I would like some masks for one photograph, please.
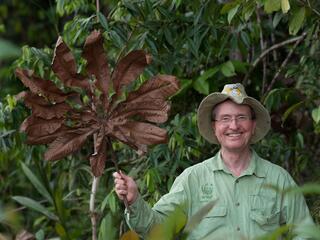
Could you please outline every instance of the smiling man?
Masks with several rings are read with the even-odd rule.
[[[252,149],[251,145],[262,139],[270,129],[270,117],[268,112],[259,101],[247,95],[242,84],[227,84],[221,92],[212,93],[201,102],[198,111],[198,127],[201,135],[211,143],[220,145],[220,151],[213,157],[186,169],[181,175],[177,177],[169,193],[165,195],[151,208],[142,198],[133,179],[123,174],[114,173],[116,192],[120,199],[126,198],[130,205],[131,212],[127,216],[128,224],[142,236],[146,236],[152,226],[163,221],[177,207],[181,207],[188,219],[192,216],[210,201],[217,200],[217,204],[213,208],[187,238],[191,240],[208,239],[253,239],[265,234],[271,233],[281,226],[287,224],[294,240],[309,239],[295,226],[314,225],[303,196],[299,194],[283,194],[284,190],[297,185],[286,170],[262,158]]]

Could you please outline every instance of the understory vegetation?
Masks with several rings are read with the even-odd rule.
[[[187,1],[140,0],[104,1],[83,0],[13,1],[5,0],[0,2],[0,230],[0,239],[51,239],[92,239],[92,213],[97,217],[97,239],[137,239],[132,232],[125,234],[129,229],[124,220],[124,206],[117,198],[114,191],[112,173],[116,171],[111,154],[107,154],[104,172],[100,178],[95,200],[95,211],[90,213],[89,206],[93,175],[90,168],[89,156],[93,153],[90,144],[84,145],[80,151],[59,161],[44,161],[45,145],[26,145],[26,135],[18,129],[30,112],[15,96],[25,88],[14,73],[16,68],[32,69],[40,78],[52,80],[59,84],[51,69],[55,43],[60,35],[74,54],[79,72],[84,71],[87,62],[81,56],[85,40],[92,30],[100,30],[104,40],[104,46],[111,70],[120,59],[131,51],[141,49],[152,55],[152,61],[132,87],[139,86],[147,79],[159,73],[173,75],[179,79],[180,89],[170,100],[172,104],[168,121],[160,125],[168,131],[168,143],[150,147],[146,155],[140,155],[121,142],[113,141],[112,145],[119,168],[137,180],[142,195],[152,205],[169,190],[175,178],[187,167],[202,161],[216,153],[219,147],[208,144],[198,133],[196,116],[197,107],[204,96],[215,91],[221,91],[226,83],[241,82],[245,85],[248,94],[260,100],[271,111],[272,129],[265,138],[253,147],[261,156],[287,169],[301,188],[296,190],[303,192],[317,227],[306,230],[320,240],[320,66],[320,2],[316,0],[209,0]],[[178,223],[177,219],[167,223],[165,232],[176,232],[173,222]],[[265,239],[276,239],[288,229],[283,229]],[[162,239],[158,235],[150,239]],[[179,234],[181,240],[186,236]]]

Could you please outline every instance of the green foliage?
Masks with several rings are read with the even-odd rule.
[[[56,80],[49,71],[55,42],[59,34],[75,53],[79,71],[84,71],[85,61],[80,57],[84,39],[94,27],[102,30],[105,40],[104,46],[113,67],[118,59],[131,50],[143,48],[153,55],[153,63],[145,72],[137,84],[157,73],[174,74],[180,79],[181,91],[172,98],[172,113],[166,127],[169,134],[168,144],[157,145],[150,150],[147,156],[139,156],[121,143],[114,143],[120,167],[136,179],[143,196],[151,205],[169,190],[176,176],[184,169],[211,156],[217,151],[217,147],[208,145],[199,135],[196,124],[196,109],[204,95],[214,91],[219,91],[226,82],[242,81],[250,95],[263,100],[272,115],[272,132],[254,148],[267,159],[286,168],[300,184],[312,181],[316,185],[304,185],[299,191],[306,193],[307,200],[316,222],[320,223],[318,194],[319,188],[320,111],[319,104],[320,99],[319,66],[320,42],[319,38],[320,2],[316,0],[302,1],[291,0],[203,1],[160,1],[156,0],[136,1],[100,1],[100,11],[95,10],[95,1],[81,0],[58,0],[54,1],[6,1],[0,4],[0,33],[7,42],[0,41],[0,185],[1,192],[0,205],[0,231],[12,237],[25,228],[39,239],[90,239],[91,227],[88,205],[92,178],[86,157],[91,151],[85,147],[78,155],[65,161],[51,163],[43,161],[44,147],[27,146],[24,142],[25,136],[19,133],[19,126],[29,113],[13,96],[24,89],[12,73],[17,66],[32,69],[43,78]],[[115,196],[111,174],[115,170],[110,160],[107,165],[98,190],[96,211],[99,217],[99,239],[116,239],[128,230],[120,213],[124,207]],[[287,230],[284,226],[267,239],[273,239]],[[319,228],[302,229],[319,237]],[[302,36],[302,40],[296,47],[293,38]],[[277,44],[291,39],[290,44]],[[276,72],[281,73],[274,79]],[[22,46],[20,51],[17,46]]]

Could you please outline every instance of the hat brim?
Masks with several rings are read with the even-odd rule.
[[[269,114],[267,110],[260,102],[255,99],[251,97],[244,97],[239,103],[239,100],[232,97],[232,96],[221,93],[213,93],[204,98],[200,105],[197,114],[197,122],[200,134],[209,142],[215,144],[219,144],[218,140],[215,135],[212,126],[212,111],[213,107],[222,102],[229,99],[238,104],[248,105],[254,110],[255,114],[256,124],[256,128],[250,142],[252,145],[260,140],[267,134],[270,129],[271,123]]]

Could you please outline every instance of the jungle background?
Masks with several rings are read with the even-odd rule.
[[[171,98],[172,106],[169,121],[163,125],[169,133],[168,143],[152,147],[146,156],[139,156],[128,147],[118,142],[113,143],[120,168],[137,180],[142,195],[151,204],[155,203],[161,195],[168,191],[173,181],[184,169],[213,155],[218,150],[200,137],[196,125],[196,110],[202,98],[213,91],[220,91],[225,83],[242,82],[250,95],[262,101],[271,113],[272,129],[265,139],[254,146],[257,152],[267,159],[282,166],[289,171],[303,191],[315,222],[320,223],[320,213],[319,183],[320,177],[320,40],[319,36],[320,18],[320,2],[316,0],[237,0],[233,1],[217,0],[186,1],[180,0],[104,0],[53,0],[49,1],[35,0],[26,1],[10,0],[0,0],[0,229],[0,239],[51,239],[91,239],[91,228],[89,206],[92,177],[88,161],[90,150],[87,146],[76,154],[55,162],[44,161],[42,156],[47,146],[31,146],[24,143],[26,136],[19,131],[19,126],[31,112],[14,97],[25,88],[13,72],[18,67],[33,69],[39,76],[49,79],[52,74],[50,69],[55,42],[60,35],[74,53],[80,70],[85,64],[80,55],[85,39],[93,29],[100,29],[104,37],[104,46],[112,67],[120,56],[134,49],[143,49],[152,55],[153,61],[137,82],[142,81],[158,73],[176,75],[180,82],[181,90]],[[100,182],[96,199],[96,209],[99,239],[117,239],[128,230],[123,217],[124,206],[117,199],[113,189],[112,173],[116,170],[111,162],[107,160],[106,168]]]

